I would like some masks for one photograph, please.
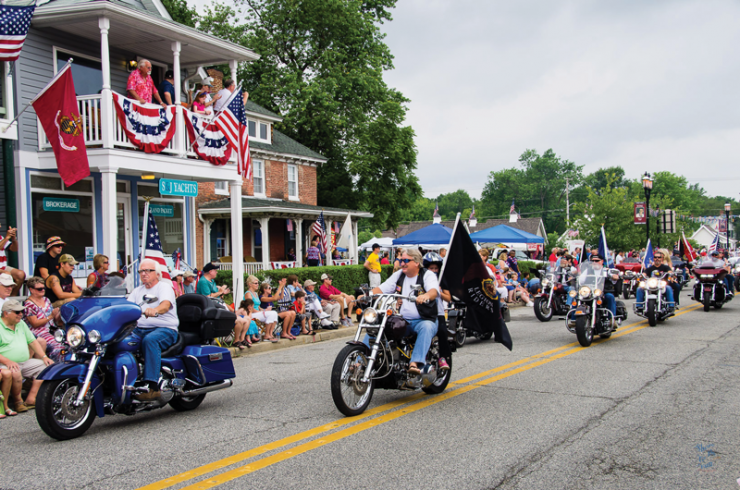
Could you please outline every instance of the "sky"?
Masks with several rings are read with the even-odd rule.
[[[584,175],[608,166],[623,166],[628,178],[639,178],[644,172],[671,171],[702,185],[709,195],[740,197],[740,169],[736,158],[740,134],[740,57],[740,2],[728,0],[592,0],[399,0],[391,21],[381,26],[394,58],[395,69],[385,73],[385,81],[411,99],[406,122],[415,129],[418,154],[418,177],[427,198],[461,189],[478,199],[491,171],[517,166],[519,156],[528,148],[542,153],[551,147],[559,157],[584,166]]]

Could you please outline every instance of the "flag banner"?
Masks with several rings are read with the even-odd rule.
[[[634,224],[646,224],[647,220],[646,207],[646,202],[634,202]]]
[[[323,210],[319,216],[317,220],[312,224],[312,230],[315,235],[319,237],[318,249],[322,252],[328,255],[328,239],[325,227],[325,223],[323,214]]]
[[[249,148],[249,140],[246,116],[244,110],[245,103],[240,84],[227,101],[223,110],[216,115],[213,122],[221,130],[232,146],[237,152],[237,167],[239,175],[246,179],[251,179],[251,160]]]
[[[89,176],[90,172],[83,131],[83,127],[77,102],[71,69],[71,65],[67,64],[36,97],[31,103],[52,147],[59,173],[66,186],[70,186]]]
[[[153,104],[143,104],[135,100],[127,98],[113,91],[114,106],[120,123],[130,142],[139,149],[143,150],[147,153],[160,153],[168,146],[174,135],[176,123],[175,112],[177,108],[173,105],[166,108]]]
[[[36,6],[36,2],[27,6],[0,5],[0,61],[5,61],[10,62],[18,59],[25,41]]]
[[[709,251],[710,253],[719,249],[719,233],[717,233],[708,249],[708,253]]]
[[[440,282],[441,288],[449,290],[451,294],[465,303],[467,307],[467,311],[465,321],[467,326],[481,333],[493,333],[495,341],[501,343],[510,350],[513,346],[511,337],[501,315],[500,308],[500,299],[496,289],[496,284],[489,274],[488,269],[482,260],[464,226],[459,226],[460,222],[458,215],[449,249],[446,255]]]
[[[287,219],[286,222],[286,228],[288,232],[293,232],[293,224],[291,219]]]
[[[351,249],[352,239],[352,222],[349,213],[341,229],[340,233],[340,237],[337,242],[337,246],[349,250]]]
[[[685,256],[689,261],[693,261],[696,259],[696,255],[692,247],[686,238],[684,233],[682,231],[682,238],[679,244],[679,249],[681,256]]]
[[[231,156],[232,151],[232,147],[222,130],[209,118],[203,115],[197,114],[186,109],[184,111],[184,117],[186,129],[191,146],[193,150],[199,158],[218,166],[225,165]]]
[[[654,261],[653,253],[653,249],[650,238],[648,241],[645,254],[643,258],[642,263],[641,271],[653,265]]]
[[[611,267],[610,263],[611,259],[609,250],[607,244],[604,227],[602,225],[599,239],[598,250],[599,254],[604,258],[605,266]]]
[[[144,221],[146,228],[143,238],[144,246],[144,251],[143,255],[144,259],[150,259],[160,264],[161,271],[163,279],[171,280],[165,260],[156,222],[153,215],[149,211],[149,202],[145,202]]]
[[[295,261],[281,261],[277,262],[270,262],[271,268],[272,270],[283,269],[295,268],[297,262]]]
[[[433,218],[435,218],[440,217],[438,205],[439,204],[435,203],[435,210],[434,208]]]

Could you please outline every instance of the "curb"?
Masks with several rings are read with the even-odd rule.
[[[257,344],[253,344],[251,348],[247,348],[240,350],[236,347],[227,347],[233,358],[241,357],[288,348],[292,347],[354,336],[357,330],[356,324],[351,327],[341,327],[336,330],[321,330],[313,335],[299,335],[296,340],[280,339],[278,343],[264,342],[260,342]]]

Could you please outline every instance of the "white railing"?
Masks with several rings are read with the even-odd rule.
[[[262,263],[254,262],[244,262],[244,270],[246,274],[254,274],[264,269],[263,268]],[[233,270],[233,263],[220,263],[220,270]]]

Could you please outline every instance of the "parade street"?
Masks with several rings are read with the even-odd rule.
[[[509,327],[515,345],[511,353],[499,344],[472,339],[453,355],[452,382],[442,395],[377,390],[368,410],[358,418],[345,418],[334,408],[328,384],[333,361],[347,338],[237,358],[235,387],[210,394],[195,411],[179,413],[169,408],[129,417],[120,416],[98,419],[84,436],[63,443],[51,439],[39,428],[32,411],[2,424],[1,489],[163,489],[167,488],[272,489],[426,488],[443,489],[682,489],[737,488],[740,471],[740,359],[739,299],[706,313],[683,292],[679,314],[654,328],[632,313],[632,300],[627,302],[630,319],[608,340],[596,340],[590,348],[581,348],[559,319],[540,324],[529,307],[514,309]]]

